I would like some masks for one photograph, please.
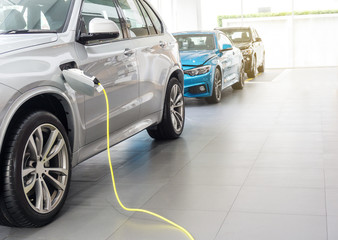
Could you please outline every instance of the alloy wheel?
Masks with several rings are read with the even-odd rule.
[[[221,85],[222,87],[221,76],[218,70],[217,72],[216,70],[215,75],[214,85],[215,91],[215,96],[218,101],[220,101],[222,92]]]
[[[45,214],[54,210],[59,204],[65,192],[69,176],[69,157],[66,144],[62,134],[56,127],[50,124],[42,124],[34,130],[28,139],[23,153],[23,157],[21,174],[24,193],[29,204],[35,211],[41,214]]]
[[[170,95],[170,111],[172,123],[175,131],[177,133],[181,132],[182,128],[183,128],[184,118],[184,100],[181,88],[176,84],[172,87]]]

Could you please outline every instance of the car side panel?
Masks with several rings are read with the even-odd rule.
[[[135,43],[137,51],[137,61],[139,69],[140,83],[140,118],[159,111],[163,108],[163,103],[165,91],[171,70],[176,63],[177,67],[179,64],[176,60],[178,51],[175,39],[169,34],[162,34],[145,38],[147,39],[142,38],[135,40]]]
[[[138,119],[139,111],[139,103],[138,99],[139,93],[138,70],[135,52],[130,55],[124,55],[127,49],[133,51],[133,40],[126,40],[122,41],[115,41],[108,43],[89,46],[78,46],[78,51],[80,51],[81,61],[78,67],[88,75],[94,76],[99,80],[106,90],[109,99],[110,109],[110,117],[111,125],[110,132],[114,132],[130,124]],[[85,103],[86,144],[90,143],[105,136],[106,132],[106,112],[104,95],[96,92],[94,96],[86,96]]]

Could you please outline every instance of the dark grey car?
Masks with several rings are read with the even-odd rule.
[[[245,63],[245,71],[250,78],[254,78],[258,72],[264,72],[265,68],[265,50],[263,42],[261,38],[255,28],[251,27],[224,27],[220,28],[216,28],[226,34],[233,42],[235,46],[241,49]]]
[[[155,139],[173,139],[179,137],[183,130],[184,124],[183,74],[181,68],[176,40],[167,31],[158,15],[145,0],[30,0],[14,1],[4,0],[0,7],[0,147],[1,154],[0,181],[0,221],[3,225],[22,227],[35,227],[44,225],[52,221],[63,205],[69,188],[71,167],[106,149],[106,113],[104,96],[97,92],[91,96],[79,93],[66,82],[63,71],[70,69],[81,69],[85,75],[97,77],[109,95],[111,144],[115,144],[145,129]]]

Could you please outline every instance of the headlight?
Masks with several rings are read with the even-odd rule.
[[[187,70],[184,71],[184,73],[189,75],[192,76],[201,75],[206,73],[210,71],[211,67],[211,65],[207,65],[205,66],[199,67]]]
[[[242,51],[242,54],[245,55],[251,55],[253,53],[252,49],[246,49]]]

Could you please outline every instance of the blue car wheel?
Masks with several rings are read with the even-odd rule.
[[[217,68],[216,67],[214,78],[213,87],[212,96],[207,98],[206,99],[208,103],[219,103],[221,101],[222,93],[222,78],[220,70]]]

